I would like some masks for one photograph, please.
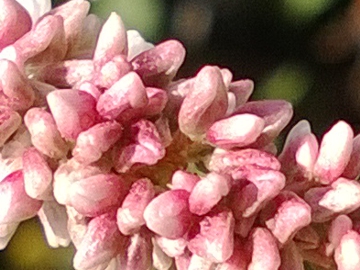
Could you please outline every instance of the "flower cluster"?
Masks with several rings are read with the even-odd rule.
[[[89,3],[83,0],[73,0],[46,13],[38,19],[30,17],[29,12],[14,0],[0,0],[0,140],[0,248],[4,249],[21,221],[37,216],[43,225],[48,243],[51,247],[66,246],[72,242],[77,249],[73,262],[75,269],[169,269],[174,266],[180,270],[303,269],[305,261],[322,268],[347,270],[360,269],[360,183],[356,180],[360,172],[360,136],[354,137],[351,126],[340,120],[318,141],[305,120],[299,122],[290,132],[282,152],[278,154],[274,141],[292,117],[292,105],[282,100],[248,101],[254,86],[251,80],[233,81],[229,69],[206,65],[192,78],[173,80],[185,57],[185,49],[179,41],[169,40],[156,45],[145,42],[137,31],[126,31],[120,17],[113,12],[103,25],[95,15],[88,15]]]

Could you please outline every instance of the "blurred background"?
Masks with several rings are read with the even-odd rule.
[[[234,79],[251,78],[255,83],[255,92],[251,99],[285,99],[293,103],[295,115],[290,127],[300,119],[306,118],[311,122],[314,132],[319,136],[339,119],[344,119],[352,125],[357,135],[360,128],[360,0],[189,0],[93,0],[91,12],[106,20],[112,10],[121,15],[128,29],[136,29],[151,42],[157,43],[164,39],[175,38],[181,40],[187,49],[187,56],[184,64],[180,71],[179,77],[193,76],[204,64],[211,64],[229,68],[234,73]],[[33,219],[22,223],[5,251],[0,252],[0,269],[72,269],[73,248],[52,250],[48,248],[37,220]],[[58,5],[65,1],[54,0],[52,5]]]

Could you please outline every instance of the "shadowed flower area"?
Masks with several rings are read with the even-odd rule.
[[[145,41],[136,30],[126,30],[121,17],[113,11],[104,23],[95,15],[89,14],[90,3],[84,0],[72,0],[51,10],[49,2],[33,1],[25,8],[14,0],[0,0],[0,192],[0,249],[6,249],[20,223],[34,217],[41,223],[48,245],[54,248],[74,245],[73,268],[81,270],[140,270],[151,269],[206,270],[305,269],[305,264],[317,269],[360,270],[360,184],[357,179],[360,173],[360,135],[356,135],[349,124],[341,120],[333,124],[319,140],[314,134],[307,119],[299,121],[289,132],[283,148],[278,150],[275,140],[292,119],[293,107],[285,100],[249,100],[255,84],[250,79],[234,80],[230,69],[206,64],[191,77],[179,79],[176,75],[184,61],[186,52],[182,42],[171,39],[154,45]]]

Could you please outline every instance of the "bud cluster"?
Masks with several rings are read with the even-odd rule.
[[[228,69],[205,65],[194,77],[178,80],[174,79],[185,58],[185,49],[179,41],[168,40],[154,46],[146,42],[134,29],[127,32],[120,17],[113,12],[103,25],[95,15],[88,15],[89,1],[73,0],[46,13],[36,21],[16,0],[0,0],[0,195],[0,248],[5,249],[20,222],[38,215],[50,247],[74,245],[77,251],[72,262],[75,269],[108,269],[141,270],[153,268],[186,270],[303,269],[305,261],[320,268],[345,270],[360,269],[360,184],[357,180],[360,173],[360,136],[355,136],[351,127],[343,121],[336,122],[320,141],[311,132],[310,124],[304,120],[295,125],[289,134],[282,150],[279,154],[273,142],[292,118],[292,105],[282,100],[248,101],[254,87],[252,80],[233,81],[232,74]]]

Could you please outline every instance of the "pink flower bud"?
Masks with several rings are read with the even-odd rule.
[[[31,140],[33,145],[42,153],[47,156],[51,158],[59,159],[63,157],[67,154],[69,148],[64,140],[62,139],[52,115],[43,109],[39,108],[32,108],[28,110],[24,117],[25,124],[29,131],[31,135]]]
[[[292,117],[293,113],[292,106],[289,102],[282,100],[265,100],[263,101],[256,101],[248,102],[242,106],[237,109],[233,114],[239,114],[248,113],[256,115],[260,117],[264,120],[265,124],[264,130],[255,143],[255,145],[262,147],[268,144],[274,140],[274,138],[278,136],[282,130],[289,122]]]
[[[146,222],[146,226],[153,231],[159,235],[167,238],[174,239],[181,237],[188,231],[190,225],[193,218],[189,210],[188,200],[189,196],[188,192],[184,190],[170,190],[172,191],[167,191],[161,194],[155,198],[149,203],[144,212],[144,218]]]
[[[4,106],[0,106],[0,147],[4,145],[4,144],[11,135],[18,129],[21,124],[21,117],[19,114],[8,107]]]
[[[189,250],[193,253],[206,259],[217,263],[224,262],[230,258],[233,253],[234,245],[234,225],[235,221],[232,212],[229,210],[216,210],[208,214],[200,223],[200,231],[194,238],[189,241],[188,246]]]
[[[43,226],[46,237],[48,243],[52,248],[56,248],[60,246],[67,247],[70,243],[70,237],[68,231],[67,221],[68,217],[67,216],[65,207],[60,205],[54,201],[44,201],[42,206],[38,213],[38,216]]]
[[[248,248],[252,255],[250,264],[248,266],[247,270],[253,270],[257,269],[268,270],[278,269],[281,263],[280,254],[275,239],[272,235],[267,229],[258,227],[254,228],[249,237],[247,244],[248,244]]]
[[[115,218],[113,214],[109,213],[94,218],[89,222],[87,230],[83,240],[77,249],[77,251],[73,260],[74,269],[91,269],[95,266],[110,262],[110,260],[116,256],[121,249],[124,241],[124,237],[120,233],[117,227]]]
[[[190,194],[189,201],[189,207],[191,212],[197,215],[203,215],[207,213],[225,196],[229,193],[231,187],[232,181],[230,177],[225,175],[218,174],[218,173],[213,172],[208,174],[202,179],[196,183]]]
[[[118,269],[127,270],[136,270],[151,269],[152,263],[151,257],[152,251],[152,245],[150,237],[145,233],[137,233],[132,235],[126,248],[125,253],[120,255],[120,264]]]
[[[179,127],[182,132],[193,140],[198,140],[202,138],[210,126],[216,121],[222,118],[225,114],[228,106],[227,97],[227,90],[224,84],[219,68],[212,66],[204,66],[198,73],[193,84],[192,88],[186,96],[181,106],[178,117]]]
[[[117,214],[117,222],[119,229],[124,235],[128,235],[133,233],[139,230],[141,226],[145,224],[145,220],[143,216],[145,209],[149,203],[155,196],[155,190],[153,185],[151,181],[147,178],[143,178],[138,180],[132,184],[129,192],[125,198],[122,204],[121,208],[118,209]]]
[[[103,153],[107,151],[118,141],[122,134],[122,126],[115,121],[110,121],[97,124],[85,131],[81,132],[77,138],[75,147],[72,152],[73,157],[79,162],[85,164],[89,164],[96,161],[100,159]]]
[[[346,122],[340,121],[332,127],[323,137],[319,151],[319,155],[315,164],[314,170],[314,174],[322,184],[329,184],[336,180],[343,172],[347,165],[349,161],[352,150],[353,132],[350,126]]]
[[[27,80],[20,72],[16,65],[12,62],[4,59],[0,59],[0,105],[7,106],[14,110],[24,110],[29,108],[33,103],[35,98],[33,90]]]
[[[188,270],[196,270],[200,269],[205,270],[212,270],[214,267],[214,263],[211,261],[195,254],[193,254],[190,259],[189,265],[187,269]]]
[[[99,35],[97,44],[95,49],[93,58],[95,62],[106,63],[115,56],[123,54],[126,55],[127,53],[127,37],[125,27],[119,15],[114,12],[112,12],[103,26]]]
[[[169,40],[156,45],[155,47],[145,51],[138,55],[132,60],[132,64],[135,71],[140,75],[146,86],[160,87],[161,88],[166,86],[175,76],[178,70],[182,64],[184,60],[185,56],[185,49],[179,41],[175,40]]]
[[[340,214],[344,214],[352,212],[360,206],[360,185],[357,181],[353,181],[343,178],[339,178],[331,184],[331,187],[326,187],[312,188],[306,192],[304,198],[312,208],[312,218],[313,222],[324,222],[331,219],[335,215]]]
[[[236,172],[234,172],[232,177],[236,180],[237,179],[246,179],[253,184],[245,187],[239,195],[246,196],[245,202],[242,207],[243,211],[243,217],[249,217],[255,213],[262,208],[264,204],[278,195],[281,190],[285,187],[285,176],[281,173],[277,171],[257,169],[252,169],[254,170],[244,171],[240,170]]]
[[[52,171],[49,166],[44,156],[35,148],[31,147],[24,151],[23,156],[22,154],[23,171],[25,190],[28,195],[33,198],[39,200],[48,200],[52,198]]]
[[[92,60],[68,60],[63,62],[59,62],[52,64],[47,65],[37,70],[37,74],[40,79],[45,82],[53,85],[60,88],[68,88],[83,82],[87,81],[91,81],[94,75],[94,64]]]
[[[255,142],[258,137],[262,132],[264,127],[264,123],[263,119],[255,115],[249,114],[239,114],[216,122],[211,126],[207,132],[207,136],[206,137],[209,142],[221,148],[243,147],[252,143]]]
[[[99,174],[74,182],[69,188],[70,205],[72,206],[80,213],[87,216],[97,216],[112,210],[116,210],[120,205],[127,191],[122,178],[114,174]]]
[[[185,249],[187,246],[187,241],[183,238],[173,239],[169,239],[164,237],[158,236],[155,237],[157,243],[164,253],[168,255],[170,257],[176,257],[180,256],[185,253]]]
[[[177,170],[173,175],[172,177],[171,184],[171,188],[174,189],[183,189],[191,193],[196,184],[200,179],[200,177],[194,174],[189,173],[181,170]]]
[[[311,222],[311,209],[309,205],[303,200],[294,193],[290,191],[283,191],[273,200],[274,204],[273,207],[275,208],[273,213],[267,213],[270,214],[265,223],[267,227],[272,233],[275,238],[282,244],[284,244],[290,240],[300,229],[310,224]],[[268,206],[271,208],[271,204]]]
[[[229,92],[234,94],[235,98],[235,106],[234,111],[242,105],[245,104],[251,95],[254,89],[254,83],[253,81],[248,79],[243,79],[245,80],[240,80],[232,82],[229,87]]]
[[[360,268],[360,235],[356,232],[351,230],[341,238],[340,245],[336,248],[334,257],[338,270],[355,270]]]
[[[327,247],[327,252],[332,255],[334,249],[338,247],[341,241],[341,238],[345,235],[353,228],[353,224],[351,219],[348,216],[344,215],[340,215],[334,219],[331,223],[330,227],[328,230],[328,239],[331,245]]]
[[[0,51],[5,47],[13,43],[31,29],[31,18],[28,13],[18,2],[11,0],[2,0],[0,3],[0,8],[1,12],[0,17],[1,26],[0,33]]]
[[[273,170],[280,170],[281,165],[275,156],[266,152],[256,149],[227,150],[224,150],[216,148],[211,157],[209,164],[209,169],[213,171],[226,174],[230,174],[240,169],[238,168],[245,169],[260,168],[264,169]]]
[[[63,137],[70,140],[75,140],[80,133],[91,127],[98,122],[99,116],[95,108],[96,106],[96,101],[91,95],[83,91],[67,90],[57,90],[48,94],[47,99],[50,108],[58,129]]]
[[[135,72],[130,72],[124,76],[110,88],[103,93],[100,97],[97,104],[97,110],[101,116],[107,119],[115,119],[121,115],[125,111],[139,108],[143,108],[147,105],[148,101],[146,93],[145,88],[140,78]]]
[[[6,223],[10,223],[19,222],[30,218],[36,215],[42,204],[42,201],[36,200],[32,198],[27,195],[24,188],[24,183],[23,174],[20,170],[12,173],[3,179],[0,183],[0,224]]]
[[[125,172],[129,170],[133,165],[137,163],[142,164],[153,165],[157,163],[157,161],[164,157],[165,153],[165,149],[163,145],[159,134],[156,129],[155,125],[151,122],[147,120],[142,119],[131,126],[131,133],[133,142],[116,152],[114,158],[114,166],[117,172]]]
[[[86,16],[90,8],[90,2],[83,0],[73,0],[75,1],[70,1],[51,10],[48,14],[53,15],[58,15],[62,17],[64,21],[64,25],[66,42],[70,48],[75,44],[82,29],[82,23]]]

